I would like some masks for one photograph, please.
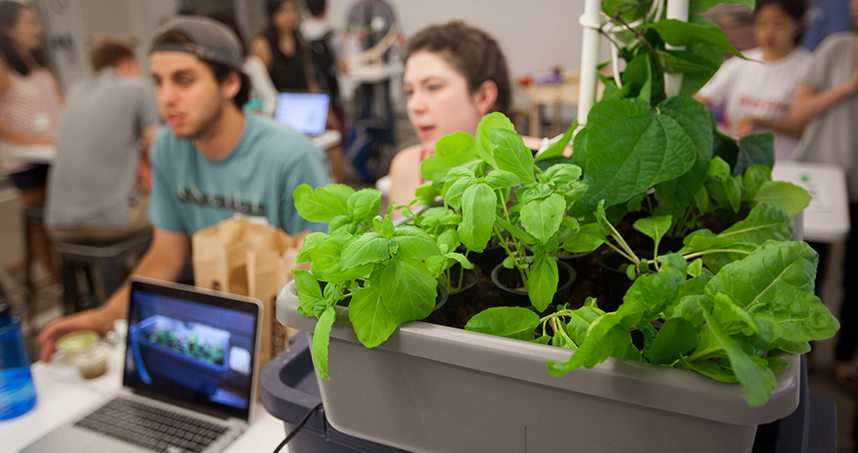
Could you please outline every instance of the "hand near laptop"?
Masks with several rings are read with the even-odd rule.
[[[40,360],[48,363],[57,349],[57,341],[64,335],[75,331],[84,330],[92,330],[101,335],[105,334],[113,328],[114,321],[119,318],[112,315],[109,305],[103,306],[71,315],[52,322],[44,329],[40,332],[36,339],[37,343],[41,345]]]

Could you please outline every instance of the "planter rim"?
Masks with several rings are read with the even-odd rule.
[[[565,390],[734,425],[754,425],[772,422],[793,413],[799,403],[799,355],[785,355],[791,369],[776,374],[777,385],[768,403],[758,407],[748,407],[741,385],[725,384],[691,371],[611,358],[591,369],[577,369],[558,379],[550,375],[545,364],[548,360],[567,361],[572,351],[561,348],[494,336],[417,321],[403,324],[378,349],[400,353]],[[312,333],[317,320],[297,313],[298,301],[294,280],[282,288],[277,297],[276,318],[282,325]],[[356,343],[357,339],[349,322],[346,308],[338,307],[338,318],[330,333],[331,337]],[[348,379],[348,375],[331,373],[331,379]]]

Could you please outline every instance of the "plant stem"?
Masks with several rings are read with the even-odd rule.
[[[718,347],[714,347],[700,351],[695,351],[695,353],[688,357],[687,362],[691,362],[705,356],[725,349],[719,346]]]
[[[635,254],[624,240],[620,234],[616,229],[611,223],[606,221],[605,223],[610,227],[612,231],[611,235],[618,244],[627,254],[620,253],[636,265],[640,263],[640,260]],[[608,243],[609,247],[612,244]]]
[[[691,253],[683,256],[683,258],[687,260],[699,257],[705,255],[717,253],[739,253],[747,255],[751,255],[751,252],[743,250],[735,249],[717,249],[713,250],[706,250],[698,252]]]

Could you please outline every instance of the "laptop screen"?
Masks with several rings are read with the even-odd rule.
[[[146,280],[133,280],[131,289],[124,375],[124,385],[143,395],[224,418],[232,416],[248,420],[254,388],[253,372],[256,366],[261,308],[257,300],[180,285]]]
[[[281,92],[278,96],[274,119],[291,127],[297,131],[310,136],[318,136],[325,131],[330,98],[327,93]]]

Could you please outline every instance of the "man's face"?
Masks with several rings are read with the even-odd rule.
[[[211,137],[216,134],[225,103],[230,101],[224,98],[223,87],[216,79],[210,68],[195,56],[188,53],[176,51],[161,51],[150,54],[151,71],[156,90],[156,98],[160,112],[166,122],[173,130],[177,137],[195,139]]]

